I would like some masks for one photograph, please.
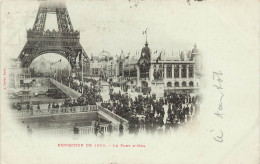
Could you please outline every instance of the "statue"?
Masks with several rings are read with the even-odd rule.
[[[157,78],[157,73],[156,69],[154,69],[153,76],[156,81]]]
[[[162,69],[161,69],[160,70],[159,69],[157,73],[158,79],[162,79]]]

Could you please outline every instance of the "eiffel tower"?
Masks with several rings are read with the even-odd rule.
[[[69,62],[73,71],[75,72],[76,66],[76,58],[79,57],[79,64],[81,68],[82,58],[84,62],[84,66],[89,67],[89,59],[87,55],[81,45],[79,41],[80,37],[80,31],[74,30],[65,4],[61,3],[49,3],[45,2],[40,4],[34,25],[32,29],[27,30],[27,41],[18,58],[21,63],[20,66],[23,68],[28,68],[34,59],[43,54],[48,53],[56,53],[61,55],[66,58]],[[44,29],[46,21],[46,14],[56,14],[57,17],[58,31],[52,30],[51,32],[49,29],[45,30]]]

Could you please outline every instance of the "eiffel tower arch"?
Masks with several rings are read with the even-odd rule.
[[[61,3],[45,3],[40,4],[36,18],[32,29],[27,30],[27,41],[18,58],[21,63],[21,68],[28,68],[34,59],[43,54],[48,53],[56,53],[61,55],[66,58],[69,62],[73,71],[75,71],[76,65],[76,58],[79,57],[79,66],[81,67],[82,58],[84,62],[84,66],[89,66],[89,59],[79,41],[80,37],[80,31],[74,30],[65,4]],[[53,30],[51,31],[48,29],[44,30],[46,19],[46,14],[56,14],[58,27],[58,31]]]

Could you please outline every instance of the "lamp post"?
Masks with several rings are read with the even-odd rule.
[[[62,82],[62,68],[61,70],[61,84]]]
[[[52,69],[52,65],[54,65],[62,61],[61,60],[61,59],[51,64],[51,71]],[[56,79],[57,81],[58,72],[58,68],[56,67],[54,71],[57,73],[55,73],[56,75]]]
[[[69,89],[70,87],[70,76],[71,68],[69,68]],[[71,64],[71,57],[69,52],[69,63],[71,66],[70,62]]]
[[[82,69],[82,89],[81,90],[83,95],[83,86],[84,82],[83,73],[83,53],[81,59],[82,61],[82,67],[81,65]]]

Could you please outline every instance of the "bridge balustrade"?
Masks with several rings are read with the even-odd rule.
[[[36,134],[40,134],[40,136],[53,136],[58,137],[69,136],[73,136],[74,134],[73,128],[67,128],[63,129],[59,129],[47,130],[42,130],[36,131]],[[87,126],[83,127],[79,127],[79,135],[83,135],[94,134],[95,130],[96,129],[92,126]],[[110,131],[108,131],[109,124],[103,124],[105,125],[100,125],[100,128],[103,128],[104,132],[104,134],[106,134]],[[118,125],[112,125],[112,132],[118,132]]]
[[[77,106],[69,107],[51,108],[48,112],[45,108],[45,110],[41,110],[39,111],[36,109],[34,109],[33,113],[32,111],[22,110],[23,111],[14,112],[13,116],[16,117],[25,117],[36,116],[47,115],[56,114],[73,113],[87,112],[94,111],[98,111],[98,109],[96,105],[88,105],[86,106]]]
[[[102,107],[102,106],[97,105],[98,110],[103,112],[111,117],[119,122],[122,122],[124,124],[128,124],[128,121],[125,119],[121,117],[107,109]]]
[[[94,127],[92,126],[88,126],[86,127],[79,127],[79,133],[80,135],[89,134],[93,134],[94,132]]]

